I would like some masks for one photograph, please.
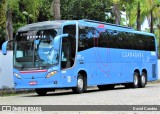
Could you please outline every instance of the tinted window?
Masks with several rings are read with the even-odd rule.
[[[97,35],[98,34],[95,29],[96,28],[90,27],[82,27],[80,28],[79,29],[79,40],[78,51],[86,50],[87,49],[91,48],[95,46],[97,46],[96,38],[97,39],[98,38]]]
[[[136,34],[127,32],[123,32],[115,30],[111,30],[107,29],[105,30],[103,27],[103,31],[98,28],[86,27],[84,28],[83,26],[83,29],[79,29],[79,51],[87,49],[93,47],[97,47],[114,48],[125,49],[142,50],[151,51],[155,51],[155,41],[154,37],[140,34]]]

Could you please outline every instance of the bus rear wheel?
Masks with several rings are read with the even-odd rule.
[[[40,96],[45,96],[47,92],[47,89],[35,89],[36,93]]]
[[[79,93],[77,94],[83,93],[86,89],[87,88],[86,81],[85,77],[81,74],[79,72],[77,80],[77,86],[73,88],[72,89],[74,93]]]
[[[144,88],[147,82],[147,78],[146,75],[147,77],[146,73],[142,72],[142,74],[140,78],[140,82],[139,86],[140,88]]]
[[[136,72],[134,72],[133,80],[132,87],[134,88],[138,88],[139,87],[140,77],[139,79],[139,74]]]

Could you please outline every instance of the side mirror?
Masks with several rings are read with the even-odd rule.
[[[5,55],[7,54],[7,46],[9,41],[5,41],[2,45],[2,54]]]
[[[53,43],[54,50],[59,50],[60,39],[64,37],[68,37],[68,34],[63,34],[61,35],[60,35],[54,38],[54,45]]]
[[[7,54],[7,49],[8,45],[10,45],[12,47],[14,45],[10,44],[12,45],[8,44],[9,43],[15,42],[13,41],[15,40],[8,40],[10,41],[5,41],[2,45],[2,54],[5,55]]]

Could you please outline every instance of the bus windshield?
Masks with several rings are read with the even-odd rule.
[[[47,30],[31,31],[21,32],[17,33],[16,38],[14,50],[14,67],[17,67],[22,69],[25,68],[42,68],[49,67],[53,65],[57,65],[58,63],[58,54],[59,54],[58,50],[54,50],[53,45],[54,39],[56,35],[57,37],[57,31],[59,30],[54,29]],[[36,42],[38,43],[35,43]]]

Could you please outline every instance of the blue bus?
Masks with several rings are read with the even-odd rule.
[[[148,81],[153,81],[157,80],[158,75],[157,70],[157,45],[155,35],[150,33],[143,32],[137,31],[131,28],[113,24],[91,20],[84,19],[82,20],[67,20],[49,21],[36,23],[27,25],[23,27],[18,29],[16,36],[12,41],[7,41],[3,43],[2,48],[3,55],[7,54],[7,46],[9,42],[13,43],[13,74],[15,89],[34,89],[38,95],[45,95],[49,91],[54,91],[55,89],[66,88],[72,88],[73,92],[78,93],[82,93],[86,91],[88,86],[98,86],[99,90],[112,89],[117,85],[123,85],[128,88],[132,88],[145,87]]]

